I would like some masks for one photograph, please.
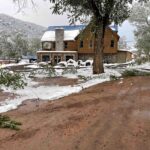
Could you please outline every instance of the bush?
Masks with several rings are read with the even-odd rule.
[[[131,70],[125,70],[122,74],[122,76],[126,77],[133,76],[150,76],[150,73],[142,71],[134,70],[135,69]]]
[[[26,84],[23,79],[23,75],[19,74],[20,73],[15,73],[11,71],[3,69],[0,69],[0,86],[12,87],[14,89],[21,88],[25,88],[23,87],[27,85]]]
[[[21,129],[17,126],[23,125],[19,122],[15,122],[17,121],[12,120],[7,116],[0,115],[0,128],[7,128],[15,130],[19,130]]]
[[[137,75],[135,70],[125,70],[122,74],[122,76],[128,77],[129,76],[136,76]]]
[[[93,79],[89,76],[87,77],[80,75],[78,75],[78,77],[80,80],[87,81]]]
[[[56,76],[56,72],[54,68],[50,67],[52,68],[47,68],[49,78],[50,77],[55,77]]]
[[[74,67],[70,68],[65,68],[63,72],[61,73],[64,74],[76,74],[77,73],[77,69]]]
[[[111,75],[110,78],[110,80],[118,80],[120,78],[115,76],[116,75]]]

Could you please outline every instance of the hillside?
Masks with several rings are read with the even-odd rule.
[[[13,35],[17,33],[21,33],[25,36],[29,38],[41,38],[41,37],[46,29],[46,28],[35,24],[23,21],[20,20],[9,16],[4,14],[0,14],[0,33],[2,33],[2,32],[8,35]]]

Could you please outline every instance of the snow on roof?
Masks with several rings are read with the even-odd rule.
[[[69,26],[49,26],[47,30],[44,34],[41,40],[42,42],[47,41],[53,41],[51,42],[55,41],[55,29],[64,29],[64,41],[71,41],[75,40],[76,36],[77,37],[81,30],[85,29],[86,25],[76,25],[72,26],[73,25]],[[118,31],[118,26],[116,25],[113,25],[109,26],[113,31]]]
[[[132,51],[128,49],[120,49],[117,51],[128,52],[132,53]]]
[[[80,30],[65,30],[64,33],[64,41],[71,41],[75,40],[75,38],[80,32]],[[41,40],[42,41],[55,41],[55,31],[46,31],[43,36]]]

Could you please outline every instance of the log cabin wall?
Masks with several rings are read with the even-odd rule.
[[[117,33],[117,32],[112,31],[110,28],[107,28],[105,32],[104,43],[104,53],[107,54],[111,53],[112,54],[117,53],[118,49],[118,45],[119,37]]]
[[[77,39],[78,53],[81,54],[91,53],[92,55],[94,52],[94,44],[95,38],[93,33],[92,32],[90,27],[87,27],[78,37]],[[118,47],[118,43],[119,37],[117,33],[118,32],[113,31],[109,28],[107,28],[105,33],[104,42],[104,53],[108,53],[112,54],[113,53],[117,53]],[[81,42],[83,42],[83,47],[80,45],[82,45]]]
[[[93,54],[94,52],[94,42],[95,38],[93,32],[92,34],[91,29],[92,28],[89,27],[85,28],[85,30],[81,31],[80,35],[76,38],[77,40],[77,45],[78,53],[81,54]]]
[[[67,51],[77,51],[77,41],[64,41],[64,50]]]

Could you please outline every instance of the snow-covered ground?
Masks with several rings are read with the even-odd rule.
[[[80,76],[85,77],[87,80],[83,82],[73,86],[60,86],[56,85],[50,86],[37,86],[35,89],[35,85],[39,84],[38,83],[32,81],[32,78],[26,78],[26,80],[28,84],[24,89],[21,89],[15,90],[3,88],[5,92],[8,92],[13,93],[18,96],[13,99],[8,98],[6,101],[0,102],[0,113],[15,109],[20,105],[21,105],[23,101],[28,100],[36,99],[45,100],[53,100],[69,95],[73,93],[77,93],[81,91],[81,90],[97,84],[100,83],[111,80],[110,79],[110,75],[120,76],[121,75],[117,72],[110,69],[106,69],[106,71],[104,74],[98,75],[92,75],[92,67],[88,67],[86,68],[78,69],[76,74],[71,74],[71,73],[62,75],[65,77],[72,78],[77,78]],[[42,78],[42,73],[41,76]]]
[[[138,69],[145,70],[149,70],[150,72],[150,62],[149,62],[139,65],[128,66],[128,68],[133,69]]]
[[[0,102],[0,113],[15,109],[20,105],[21,105],[23,101],[28,100],[36,99],[37,100],[54,100],[71,94],[80,92],[81,90],[100,83],[110,80],[110,76],[117,76],[117,77],[121,76],[117,69],[111,69],[111,67],[114,68],[119,66],[124,66],[129,69],[144,69],[150,69],[150,63],[148,63],[138,66],[132,63],[133,62],[122,64],[113,64],[105,65],[105,73],[98,75],[93,75],[91,66],[86,67],[86,66],[78,68],[79,69],[76,68],[77,64],[75,62],[71,62],[65,63],[67,62],[63,62],[54,68],[55,72],[53,76],[60,76],[70,78],[75,78],[79,80],[84,80],[81,82],[73,86],[60,86],[56,85],[50,86],[36,86],[36,89],[34,85],[38,85],[38,82],[33,82],[32,78],[26,77],[26,81],[28,84],[24,89],[20,89],[16,90],[8,89],[3,88],[5,92],[9,92],[19,96],[13,99],[8,98],[6,101]],[[36,70],[35,74],[33,76],[40,78],[47,77],[48,73],[45,71],[40,70]],[[38,69],[42,68],[37,64],[30,65],[26,68]],[[70,71],[66,70],[64,72],[64,67],[68,67],[68,63],[71,67],[74,63],[76,65],[72,68],[70,68]],[[25,75],[29,75],[29,73]],[[59,67],[62,66],[62,68]]]

